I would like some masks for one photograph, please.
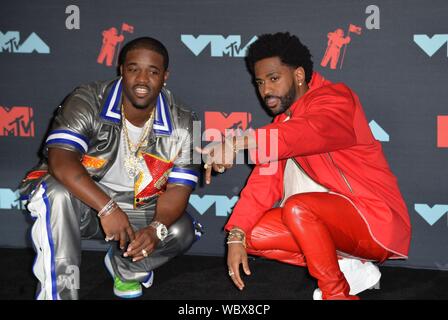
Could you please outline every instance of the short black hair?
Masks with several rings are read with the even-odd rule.
[[[288,32],[280,32],[273,34],[264,34],[259,36],[257,40],[250,45],[247,52],[246,61],[248,67],[251,73],[254,74],[254,66],[256,62],[263,59],[273,57],[279,57],[281,61],[285,64],[295,68],[302,67],[305,71],[305,79],[308,84],[311,79],[313,71],[313,63],[311,58],[311,54],[307,46],[303,45],[297,36],[292,35]]]
[[[168,52],[166,48],[159,40],[149,37],[141,37],[130,41],[130,42],[126,43],[120,52],[119,57],[119,66],[122,66],[124,63],[128,52],[135,49],[141,49],[141,48],[150,50],[158,53],[163,56],[165,70],[167,70],[169,65],[169,57]]]

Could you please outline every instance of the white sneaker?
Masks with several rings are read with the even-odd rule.
[[[364,262],[364,263],[357,259],[344,258],[338,260],[339,266],[345,277],[350,287],[350,295],[355,295],[368,289],[380,289],[380,280],[381,274],[377,266],[370,262]],[[313,291],[313,300],[322,300],[322,291],[318,288]]]

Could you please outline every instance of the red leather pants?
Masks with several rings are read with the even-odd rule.
[[[310,274],[318,280],[318,285],[322,292],[324,299],[350,298],[348,284],[339,268],[337,250],[361,258],[371,260],[384,261],[389,256],[389,252],[374,241],[369,232],[366,224],[354,206],[347,200],[341,196],[334,194],[319,192],[297,194],[290,197],[282,208],[275,208],[267,212],[259,221],[247,237],[247,253],[296,265],[307,266]]]

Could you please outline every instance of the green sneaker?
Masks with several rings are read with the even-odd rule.
[[[129,281],[123,282],[119,277],[114,274],[111,262],[111,258],[112,250],[109,250],[106,255],[104,261],[106,268],[112,277],[114,281],[114,285],[113,290],[114,294],[119,297],[128,299],[140,297],[142,294],[142,287],[138,281]]]
[[[114,288],[113,290],[115,295],[121,298],[136,298],[141,296],[142,294],[142,288],[139,282],[137,281],[131,281],[125,282],[121,280],[118,276],[114,276]]]

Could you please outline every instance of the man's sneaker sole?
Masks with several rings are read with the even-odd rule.
[[[139,290],[132,291],[128,291],[124,292],[117,290],[114,286],[114,290],[113,291],[115,295],[121,298],[129,299],[136,298],[142,296],[142,291],[141,286]]]

